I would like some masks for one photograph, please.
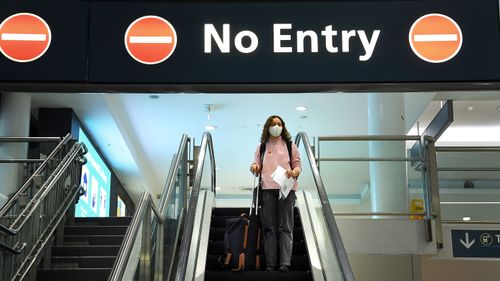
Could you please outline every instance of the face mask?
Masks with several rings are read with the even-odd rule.
[[[269,132],[273,137],[277,137],[281,135],[282,129],[283,128],[277,125],[276,125],[274,126],[273,126],[269,128]]]

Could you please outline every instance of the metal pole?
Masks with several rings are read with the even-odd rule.
[[[437,248],[439,249],[443,248],[443,238],[441,217],[440,202],[438,180],[438,171],[437,166],[435,145],[434,144],[435,140],[431,137],[424,137],[427,142],[427,156],[428,167],[430,194],[430,203],[432,207],[429,212],[429,217],[431,212],[435,215],[434,220],[435,224],[436,242]]]

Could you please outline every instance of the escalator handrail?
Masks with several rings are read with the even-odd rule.
[[[137,208],[129,227],[127,228],[122,245],[119,250],[116,260],[114,264],[108,280],[117,281],[121,281],[124,276],[127,264],[131,257],[132,251],[140,229],[146,218],[148,213],[152,211],[157,218],[161,225],[163,223],[163,219],[161,215],[153,202],[150,194],[146,192],[143,192]]]
[[[306,132],[301,132],[296,136],[295,143],[298,148],[301,140],[304,144],[304,148],[311,167],[314,180],[315,181],[323,212],[326,222],[328,228],[329,236],[335,248],[335,253],[339,262],[340,268],[345,281],[355,281],[354,275],[348,259],[346,251],[340,235],[326,191],[318,170],[313,152],[308,138]]]
[[[173,190],[173,186],[175,182],[176,177],[175,176],[178,171],[180,162],[182,160],[182,156],[187,148],[187,144],[189,140],[187,134],[183,134],[181,140],[177,153],[173,155],[172,164],[170,168],[169,173],[167,177],[167,181],[163,190],[158,207],[160,214],[164,215],[163,213],[166,207],[166,205],[170,198],[172,194]]]
[[[211,165],[211,191],[215,193],[216,178],[215,159],[212,139],[209,132],[205,132],[202,139],[198,157],[195,177],[188,207],[188,210],[183,230],[184,235],[182,237],[179,253],[179,260],[175,280],[180,281],[185,281],[187,268],[189,251],[191,246],[191,235],[188,235],[193,232],[196,212],[201,185],[201,181],[203,173],[203,166],[207,150],[208,148]]]

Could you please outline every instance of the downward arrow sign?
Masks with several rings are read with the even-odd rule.
[[[465,233],[465,241],[466,239],[465,243],[461,238],[460,240],[461,244],[465,246],[468,250],[475,242],[475,239],[472,239],[472,241],[469,241],[469,233]]]

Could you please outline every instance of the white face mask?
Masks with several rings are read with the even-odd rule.
[[[274,125],[276,126],[273,126],[269,128],[269,132],[273,137],[277,137],[281,135],[282,129],[283,128],[278,125]]]

